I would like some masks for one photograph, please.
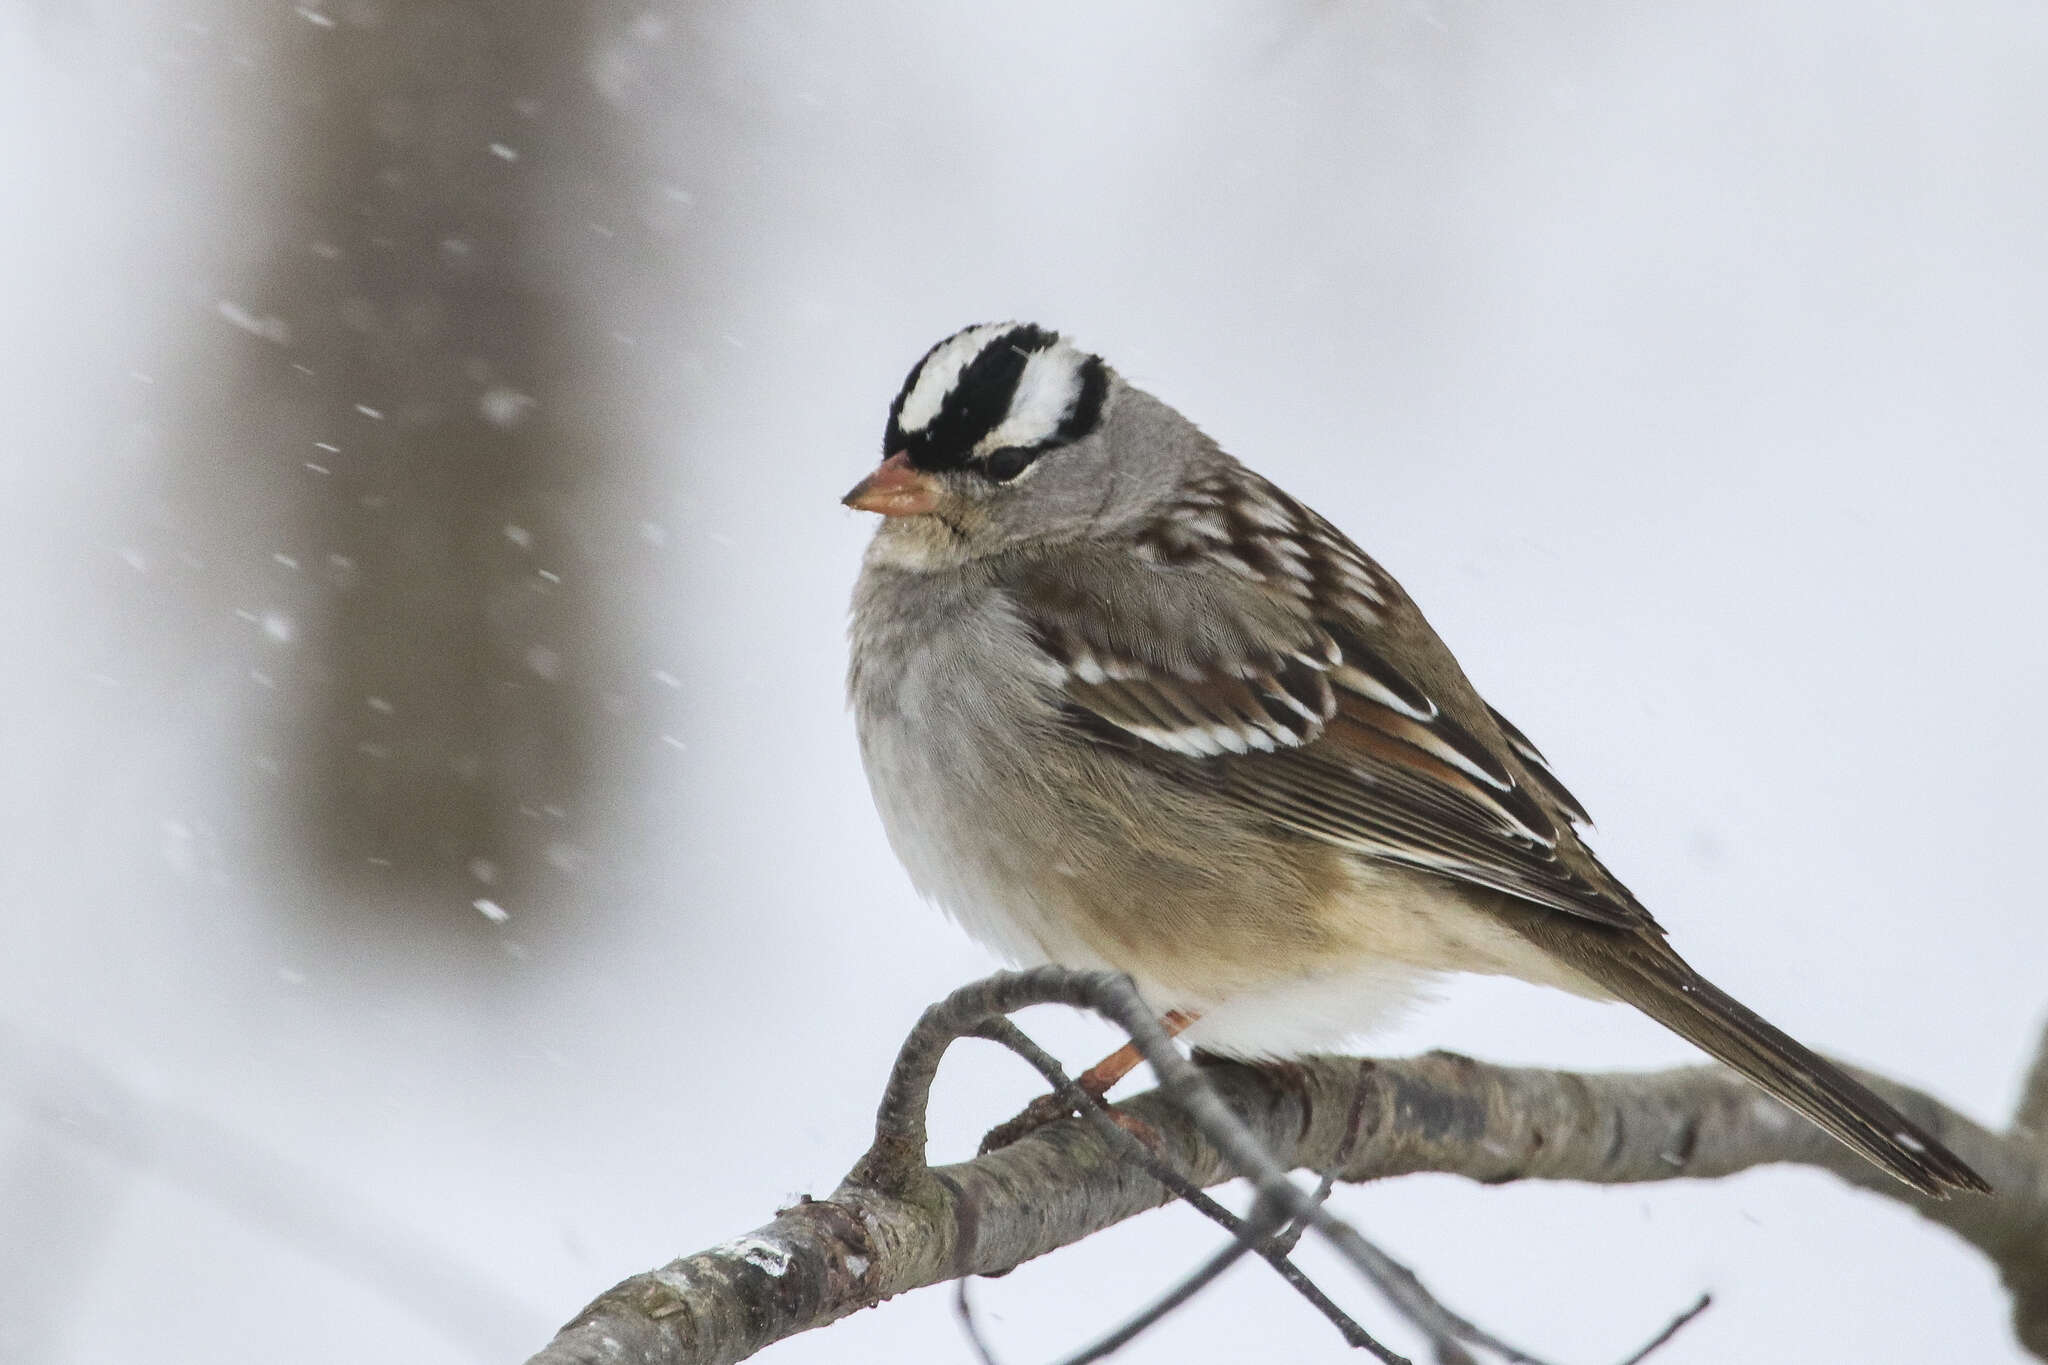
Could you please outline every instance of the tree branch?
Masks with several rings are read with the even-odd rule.
[[[1149,1150],[1135,1136],[1113,1123],[1105,1104],[1081,1089],[1050,1056],[1006,1018],[985,1023],[976,1033],[1009,1049],[1035,1068],[1052,1085],[1054,1094],[1071,1106],[1129,1160],[1136,1162],[1177,1198],[1237,1236],[1243,1236],[1243,1221],[1217,1203]],[[1306,1225],[1297,1219],[1253,1248],[1293,1288],[1338,1329],[1348,1345],[1368,1351],[1385,1365],[1409,1365],[1348,1317],[1290,1258]],[[1327,1198],[1334,1180],[1327,1173],[1319,1182],[1313,1197],[1319,1204]],[[1361,1117],[1355,1113],[1347,1121],[1346,1132],[1355,1138]],[[963,1279],[961,1313],[972,1331],[971,1313],[965,1304]],[[1348,1144],[1339,1154],[1340,1162],[1349,1152]]]
[[[1995,1134],[1912,1089],[1861,1071],[1858,1076],[1989,1179],[1998,1195],[1931,1200],[1898,1183],[1725,1069],[1709,1066],[1621,1076],[1496,1067],[1439,1053],[1363,1067],[1354,1059],[1318,1058],[1278,1071],[1227,1064],[1204,1067],[1195,1079],[1166,1063],[1163,1087],[1120,1106],[1160,1134],[1162,1155],[1196,1186],[1214,1185],[1240,1174],[1198,1099],[1207,1092],[1280,1168],[1326,1170],[1351,1183],[1425,1171],[1457,1174],[1491,1184],[1527,1178],[1622,1183],[1723,1176],[1776,1161],[1811,1165],[1905,1204],[1972,1243],[1996,1263],[2015,1299],[2015,1329],[2030,1352],[2048,1361],[2048,1143],[2029,1126]],[[585,1308],[529,1365],[722,1365],[906,1291],[969,1275],[1000,1273],[1170,1200],[1173,1193],[1128,1160],[1109,1137],[1081,1119],[1054,1123],[1007,1147],[949,1167],[924,1167],[924,1100],[946,1045],[998,1012],[1051,1000],[1100,1008],[1101,974],[1039,972],[993,976],[933,1007],[906,1041],[879,1112],[876,1143],[828,1200],[803,1200],[754,1232],[622,1282]],[[1155,1044],[1186,1066],[1149,1018],[1119,1019],[1153,1058]],[[1322,1226],[1342,1248],[1343,1225]]]

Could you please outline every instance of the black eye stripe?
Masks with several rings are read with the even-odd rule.
[[[982,465],[984,471],[993,481],[1006,483],[1020,476],[1036,459],[1041,450],[1012,446],[998,449],[987,455]]]

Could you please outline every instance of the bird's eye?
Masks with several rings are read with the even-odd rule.
[[[992,452],[985,458],[984,469],[989,478],[997,482],[1006,483],[1015,479],[1027,468],[1038,452],[1015,446],[1000,448]]]

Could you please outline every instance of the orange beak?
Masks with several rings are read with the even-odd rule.
[[[845,505],[856,510],[874,512],[886,516],[911,516],[930,512],[935,504],[938,490],[931,480],[911,466],[907,453],[899,451],[885,459],[878,468],[853,488],[842,500]]]

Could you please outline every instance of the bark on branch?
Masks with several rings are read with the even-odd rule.
[[[2014,1298],[2015,1332],[2031,1354],[2048,1361],[2048,1038],[2017,1119],[2004,1134],[1985,1129],[1920,1092],[1864,1071],[1855,1074],[1989,1179],[1997,1195],[1931,1200],[1905,1187],[1721,1067],[1600,1075],[1491,1066],[1448,1053],[1362,1065],[1356,1058],[1317,1058],[1281,1072],[1234,1065],[1206,1066],[1193,1086],[1168,1063],[1167,1085],[1120,1105],[1162,1136],[1164,1158],[1203,1187],[1235,1178],[1230,1139],[1199,1106],[1209,1093],[1282,1169],[1331,1170],[1350,1183],[1420,1172],[1452,1173],[1488,1183],[1538,1179],[1617,1183],[1720,1177],[1772,1162],[1807,1164],[1905,1204],[1968,1241],[1994,1260]],[[994,1015],[1042,1001],[1102,1005],[1076,984],[1117,979],[1044,970],[989,978],[935,1005],[906,1042],[882,1105],[875,1144],[827,1200],[804,1200],[753,1232],[621,1282],[585,1308],[529,1365],[723,1365],[911,1289],[1009,1269],[1172,1199],[1087,1121],[1052,1123],[1013,1145],[949,1167],[924,1166],[924,1098],[945,1046]],[[1169,1044],[1143,1036],[1150,1019],[1132,1021],[1139,1043]]]

